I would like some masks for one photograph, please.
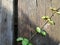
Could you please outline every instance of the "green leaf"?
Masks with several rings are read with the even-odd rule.
[[[49,16],[42,16],[42,19],[46,20],[49,19]]]
[[[22,45],[27,45],[29,42],[29,40],[25,38],[24,39],[23,41],[22,39]]]
[[[42,16],[42,19],[46,18],[44,17],[46,16]]]
[[[59,15],[60,15],[60,12],[55,12]]]
[[[46,36],[46,32],[42,30],[41,33],[43,36]]]
[[[41,29],[38,27],[36,27],[36,32],[39,33],[41,32]]]
[[[55,25],[55,22],[53,20],[49,19],[47,20],[49,24],[54,25]]]
[[[57,11],[57,9],[52,7],[49,8],[53,11]]]
[[[48,22],[52,25],[55,25],[55,22],[51,20],[51,21]]]
[[[23,39],[23,37],[19,37],[18,39],[17,37],[17,41],[22,41]]]
[[[45,18],[49,18],[49,16],[45,16]]]
[[[52,20],[50,19],[49,17],[48,22]]]
[[[32,43],[27,44],[30,45],[32,45]]]

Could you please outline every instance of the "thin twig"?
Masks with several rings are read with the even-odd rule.
[[[30,40],[38,33],[36,32],[31,36]]]
[[[31,37],[30,40],[36,35],[36,31]],[[37,0],[36,1],[36,12],[37,10],[38,4]],[[37,11],[36,14],[37,16]]]

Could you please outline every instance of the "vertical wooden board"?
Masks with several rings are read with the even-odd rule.
[[[37,14],[39,16],[38,22],[39,21],[40,27],[42,27],[44,25],[45,21],[41,18],[42,16],[49,15],[51,13],[49,12],[50,0],[37,0],[38,3]],[[44,38],[41,36],[38,37],[38,44],[37,45],[49,45],[49,39],[48,39],[48,34],[47,37],[45,37]],[[44,30],[48,32],[47,30]],[[48,12],[49,12],[49,13]],[[47,14],[48,13],[48,14]]]
[[[30,32],[31,30],[33,30],[34,27],[33,26],[35,26],[36,23],[37,21],[36,21],[36,14],[35,14],[36,12],[35,12],[35,6],[37,5],[35,4],[36,0],[20,0],[18,1],[18,24],[19,26],[18,27],[19,27],[19,33],[22,32],[28,37],[29,37],[29,39],[31,34],[28,34],[28,32]],[[19,34],[20,36],[24,34],[21,34],[21,35]],[[22,27],[21,27],[22,24]],[[30,24],[32,24],[30,25]],[[27,31],[25,32],[25,31]],[[35,24],[34,23],[35,23]],[[32,25],[32,26],[31,26]]]
[[[31,30],[35,30],[35,29],[37,26],[42,27],[42,26],[46,22],[40,18],[45,15],[51,16],[52,14],[51,10],[48,8],[51,7],[51,0],[37,0],[37,6],[36,6],[36,0],[20,0],[18,1],[18,13],[19,15],[18,15],[18,27],[19,27],[19,33],[18,33],[19,36],[23,36],[24,37],[25,34],[25,37],[29,37],[30,38],[31,37],[31,32],[30,32]],[[57,42],[54,41],[54,39],[52,37],[54,37],[53,35],[55,35],[55,33],[54,30],[51,30],[54,29],[54,26],[51,26],[51,25],[45,26],[44,28],[47,29],[45,30],[47,32],[47,36],[45,38],[41,36],[38,35],[36,35],[36,37],[34,37],[33,41],[31,41],[35,43],[35,45],[58,45],[56,44]],[[51,27],[53,27],[52,29]],[[46,27],[48,27],[46,28]],[[28,34],[28,33],[30,33]],[[51,41],[53,41],[51,42]],[[34,27],[35,27],[35,28]],[[34,28],[34,29],[33,29]]]
[[[45,3],[45,10],[46,16],[47,16],[51,17],[52,15],[52,10],[51,12],[50,8],[52,5],[52,1],[50,0],[46,0]],[[49,36],[53,34],[52,33],[51,29],[52,25],[51,26],[48,22],[44,27],[45,31],[47,32]]]
[[[1,4],[2,0],[0,0],[0,44],[1,45],[1,19],[2,13],[1,12],[2,12],[1,8],[2,4],[2,2]]]
[[[51,16],[52,14],[51,10],[49,9],[51,7],[51,4],[52,3],[51,0],[38,0],[38,3],[39,5],[38,6],[39,8],[38,8],[38,14],[40,14],[40,17],[44,16],[46,14],[47,16]],[[47,35],[46,38],[42,38],[42,39],[40,39],[41,44],[46,44],[46,45],[49,45],[50,44],[50,45],[53,45],[54,44],[54,45],[57,45],[58,42],[52,38],[52,37],[56,38],[53,35],[55,35],[54,31],[51,29],[51,26],[53,28],[55,26],[49,25],[48,24],[46,26],[44,26],[44,28],[47,33]],[[42,25],[40,24],[40,27],[46,22],[42,21],[42,19],[40,18],[41,19],[40,21],[42,22],[39,22],[42,23]],[[43,3],[43,4],[42,3]],[[39,13],[40,12],[40,13]]]
[[[59,32],[55,31],[55,30],[57,26],[55,25],[56,26],[52,25],[47,25],[47,26],[46,30],[49,36],[48,38],[50,45],[54,45],[52,44],[57,45],[58,45],[58,40],[55,38],[57,37],[56,34],[57,33]],[[46,15],[51,16],[52,15],[52,11],[48,8],[52,7],[50,6],[54,7],[53,0],[46,0]],[[56,17],[54,16],[53,15],[52,20],[56,22],[59,22],[57,21],[56,20],[57,15]],[[57,3],[58,0],[56,0]],[[56,3],[55,7],[57,5]],[[54,1],[55,1],[55,0],[54,0]]]
[[[53,17],[54,22],[55,20],[55,25],[56,26],[52,27],[53,34],[52,32],[52,39],[53,37],[55,41],[56,39],[59,43],[60,39],[60,26],[59,28],[60,24],[60,16],[58,14],[54,14],[56,15]],[[60,3],[59,1],[60,1],[60,0],[53,0],[52,0],[52,7],[57,8],[57,9],[60,8],[60,5],[59,7]]]
[[[41,28],[44,23],[44,21],[41,17],[45,15],[45,0],[37,0],[38,7],[37,8],[37,14],[39,18],[38,21],[39,21],[39,25]]]
[[[24,31],[28,30],[24,28],[27,28],[26,26],[27,26],[26,21],[27,21],[26,16],[28,15],[26,13],[27,12],[27,5],[26,5],[27,0],[25,1],[24,0],[18,0],[18,26],[19,28],[18,29],[19,29],[19,32],[18,32],[19,34],[18,35],[22,36],[24,34],[25,34]],[[21,34],[20,34],[21,33]]]
[[[47,15],[47,16],[51,16],[51,10],[50,12],[49,8],[51,5],[51,4],[50,0],[45,0],[47,1],[43,0],[38,0],[38,6],[37,10],[38,8],[38,13],[37,13],[40,17],[41,22],[40,23],[41,27],[45,22],[41,17]]]
[[[1,2],[3,1],[0,0],[0,25],[1,23],[1,12],[2,10],[1,11],[2,3]],[[0,27],[0,29],[1,29],[1,28]]]
[[[1,10],[2,12],[1,8],[2,4],[1,2],[3,1],[0,0],[0,30],[1,28]]]
[[[37,3],[38,3],[38,8],[37,8],[38,11],[37,11],[37,14],[38,14],[39,18],[38,20],[40,19],[39,23],[40,23],[41,26],[40,27],[46,22],[41,18],[42,16],[49,15],[51,12],[49,12],[50,11],[49,8],[51,4],[50,4],[50,0],[45,1],[45,0],[37,0]],[[47,13],[48,12],[48,13]]]
[[[35,19],[37,18],[36,15],[37,17],[36,12],[36,0],[29,0],[28,3],[28,9],[29,19],[33,22],[31,23],[37,24],[37,20]]]
[[[1,41],[0,45],[12,45],[13,37],[13,33],[12,24],[13,20],[12,22],[13,12],[13,0],[2,0],[2,4],[1,9],[2,10],[1,14],[2,12],[1,17],[1,30],[0,37]],[[7,5],[8,5],[8,6],[7,7]]]

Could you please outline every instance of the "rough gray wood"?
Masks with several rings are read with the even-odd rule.
[[[2,13],[1,12],[2,12],[1,8],[2,2],[1,4],[2,0],[0,0],[0,44],[1,45],[1,19]]]
[[[13,20],[12,22],[13,12],[13,0],[1,0],[3,1],[0,0],[1,3],[2,1],[2,4],[0,4],[0,9],[1,7],[0,12],[1,12],[0,15],[0,28],[1,26],[0,31],[0,45],[12,45],[13,37],[13,33],[12,24]]]

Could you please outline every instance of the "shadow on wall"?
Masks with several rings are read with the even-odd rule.
[[[22,9],[17,11],[20,13],[21,11],[21,13],[20,15],[19,13],[20,17],[18,16],[18,30],[19,28],[18,33],[18,37],[21,36],[29,38],[31,38],[31,37],[35,31],[35,29],[37,26],[34,22],[29,19],[28,14],[25,14]],[[58,45],[59,41],[54,41],[51,37],[50,39],[48,32],[46,37],[42,37],[42,36],[38,34],[30,41],[33,42],[33,45]],[[19,45],[19,44],[18,43],[18,45]]]

